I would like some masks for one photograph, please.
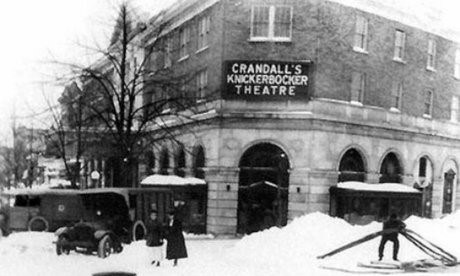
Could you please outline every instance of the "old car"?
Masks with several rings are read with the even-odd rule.
[[[89,254],[97,253],[99,257],[104,258],[113,253],[118,253],[122,251],[123,247],[122,243],[129,243],[133,240],[142,239],[146,232],[145,225],[151,209],[157,210],[160,220],[164,221],[168,212],[173,209],[172,202],[172,194],[169,189],[153,188],[154,189],[142,188],[107,188],[103,189],[91,189],[78,192],[83,207],[82,212],[81,220],[72,226],[63,227],[54,232],[58,238],[56,244],[56,252],[58,255],[63,254],[67,254],[72,250]]]
[[[132,223],[129,216],[129,211],[127,201],[124,195],[121,191],[113,190],[108,191],[102,190],[87,190],[79,193],[82,204],[84,208],[81,221],[73,225],[60,228],[55,232],[57,237],[56,248],[56,253],[59,255],[63,253],[67,254],[72,250],[89,254],[96,252],[99,257],[104,258],[113,253],[118,253],[122,251],[122,242],[127,243],[131,242],[131,229]]]

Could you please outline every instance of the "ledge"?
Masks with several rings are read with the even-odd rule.
[[[354,48],[353,46],[353,51],[359,53],[368,55],[370,53],[364,49],[360,48],[355,46]]]
[[[188,59],[189,57],[189,55],[185,55],[187,56],[181,57],[181,58],[177,60],[177,62],[181,62]]]
[[[208,49],[209,49],[209,45],[207,45],[199,49],[194,53],[198,54],[201,53]]]

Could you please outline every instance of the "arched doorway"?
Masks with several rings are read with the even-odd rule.
[[[401,183],[402,181],[402,171],[403,171],[398,158],[397,157],[395,153],[389,152],[385,157],[382,162],[380,170],[380,174],[381,174],[379,181],[381,183]]]
[[[290,166],[288,158],[285,152],[277,146],[270,143],[260,143],[249,148],[243,155],[240,160],[239,165],[240,170],[239,177],[238,210],[238,233],[250,233],[265,229],[272,226],[283,226],[287,224],[288,202],[289,172],[288,170]]]
[[[363,159],[360,153],[356,149],[352,148],[347,150],[340,160],[338,182],[353,181],[357,181],[364,182],[365,176],[365,167]]]

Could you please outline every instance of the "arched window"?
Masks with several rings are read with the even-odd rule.
[[[390,152],[385,157],[383,161],[381,166],[380,171],[381,176],[379,182],[382,183],[401,183],[402,181],[402,168],[399,161],[397,157],[394,153]]]
[[[414,187],[422,191],[423,195],[422,204],[422,213],[424,217],[432,217],[432,205],[433,183],[433,167],[431,162],[429,158],[424,156],[419,159],[414,171]]]
[[[204,170],[205,164],[205,154],[204,150],[202,146],[198,146],[195,148],[194,155],[194,167],[193,169],[194,173],[194,177],[198,178],[203,179],[205,178],[205,174]]]
[[[362,156],[357,150],[352,148],[352,149],[347,150],[340,160],[339,171],[338,182],[353,181],[357,181],[364,182],[365,176],[365,168]]]
[[[159,173],[163,175],[168,175],[169,163],[169,154],[167,149],[165,148],[163,148],[160,154],[160,168]]]
[[[175,166],[175,174],[178,176],[184,177],[185,175],[186,161],[185,156],[185,152],[183,146],[180,146],[177,152],[176,151]]]
[[[146,171],[147,175],[150,175],[154,173],[155,165],[155,157],[153,151],[150,151],[150,150],[146,152],[144,158],[146,159],[144,160],[146,167]]]

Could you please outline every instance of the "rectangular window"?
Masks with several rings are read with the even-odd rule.
[[[404,58],[405,42],[405,35],[404,31],[400,30],[396,30],[395,36],[395,40],[394,59],[396,60],[400,60],[401,62]]]
[[[196,79],[197,89],[197,100],[202,99],[204,98],[206,93],[205,93],[208,83],[208,73],[207,69],[200,71],[197,75]]]
[[[292,7],[288,6],[252,6],[251,27],[251,40],[269,40],[286,41],[290,41],[291,37],[292,27]]]
[[[167,37],[165,40],[164,59],[164,67],[167,68],[171,66],[172,64],[172,39],[171,37]]]
[[[459,106],[459,98],[458,96],[454,96],[452,97],[451,108],[451,121],[454,122],[458,122]]]
[[[352,81],[351,90],[350,101],[353,102],[357,102],[362,103],[364,95],[366,82],[366,74],[362,73],[354,72],[352,75]]]
[[[189,51],[190,33],[190,29],[187,27],[185,27],[181,29],[179,33],[180,41],[179,58],[182,59],[188,57]]]
[[[455,63],[454,74],[455,78],[460,79],[460,49],[457,49],[455,55]]]
[[[198,50],[200,50],[208,46],[208,39],[210,27],[210,18],[209,16],[205,16],[201,18],[200,17],[198,24]]]
[[[435,68],[436,50],[436,43],[434,39],[430,39],[428,42],[428,50],[427,55],[428,53],[427,60],[427,69],[429,69],[434,70]]]
[[[392,93],[392,105],[391,107],[396,109],[401,110],[401,106],[403,90],[403,82],[396,82],[393,84]]]
[[[368,21],[365,17],[358,16],[356,21],[355,40],[354,49],[360,51],[367,51],[368,28]]]
[[[429,116],[431,117],[432,113],[432,109],[433,95],[433,91],[431,90],[426,90],[425,94],[424,105],[424,115]]]

